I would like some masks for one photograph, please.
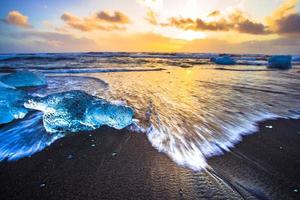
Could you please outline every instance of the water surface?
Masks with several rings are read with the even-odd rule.
[[[123,101],[135,109],[135,117],[142,134],[146,134],[153,147],[169,156],[172,160],[181,165],[197,170],[207,167],[207,158],[227,151],[242,139],[243,135],[255,132],[259,121],[272,118],[298,118],[300,113],[300,66],[294,63],[293,69],[286,71],[269,70],[266,66],[266,58],[262,55],[236,55],[239,64],[234,66],[217,66],[209,62],[210,54],[157,54],[135,53],[80,53],[75,54],[44,54],[20,55],[2,55],[0,63],[0,71],[25,69],[41,71],[47,75],[48,87],[38,88],[31,91],[33,95],[44,96],[51,93],[79,89],[93,95],[105,98],[112,101]],[[3,157],[20,153],[23,147],[32,144],[15,136],[22,135],[32,118],[26,117],[23,121],[12,125],[14,129],[1,128],[0,141],[1,152],[8,152]],[[46,133],[38,128],[34,131],[33,139],[44,144],[38,147],[32,146],[32,152],[38,151],[59,137],[53,136],[45,141],[41,139]],[[17,145],[8,146],[3,143],[9,136]],[[38,115],[34,119],[42,120]]]

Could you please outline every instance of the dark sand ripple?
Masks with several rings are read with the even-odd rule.
[[[259,133],[246,137],[242,143],[238,144],[236,148],[222,156],[216,157],[209,160],[209,167],[207,171],[195,172],[186,168],[180,167],[165,155],[157,152],[150,144],[144,134],[138,134],[127,131],[118,131],[104,127],[92,132],[86,132],[69,136],[57,141],[51,146],[29,158],[25,158],[15,162],[0,162],[0,189],[1,199],[119,199],[261,199],[298,199],[299,193],[295,192],[300,187],[299,138],[300,120],[275,120],[261,123]],[[264,127],[272,124],[272,129]]]

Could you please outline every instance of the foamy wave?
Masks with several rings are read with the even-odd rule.
[[[175,133],[174,128],[163,126],[157,127],[151,126],[147,131],[147,136],[152,145],[160,152],[166,153],[170,158],[178,164],[192,169],[198,171],[207,168],[207,159],[213,156],[220,155],[234,147],[234,145],[242,140],[242,136],[250,134],[258,131],[257,123],[264,120],[269,119],[273,119],[281,116],[269,113],[265,114],[261,113],[261,114],[249,116],[249,118],[245,119],[244,123],[241,123],[233,125],[228,124],[224,124],[222,128],[224,132],[223,131],[224,138],[215,138],[211,140],[203,136],[203,133],[211,135],[214,135],[213,131],[210,130],[200,125],[195,125],[195,130],[200,140],[191,141],[185,137],[184,128],[176,127],[177,130],[182,132]]]
[[[0,161],[7,159],[7,160],[12,161],[17,160],[21,158],[30,156],[42,150],[51,144],[56,140],[63,136],[60,134],[48,134],[45,130],[42,124],[42,113],[33,113],[24,119],[8,125],[0,129]]]

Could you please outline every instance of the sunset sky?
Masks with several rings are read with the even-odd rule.
[[[0,53],[29,52],[67,52],[90,51],[125,51],[146,52],[150,51],[159,52],[207,52],[230,53],[260,53],[277,54],[287,53],[300,54],[300,5],[299,0],[71,0],[0,0]]]

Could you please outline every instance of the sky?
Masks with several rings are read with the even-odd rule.
[[[254,53],[277,54],[300,54],[300,0],[159,0],[47,0],[0,0],[0,53],[66,52],[115,51],[146,52],[175,52],[224,53]]]

